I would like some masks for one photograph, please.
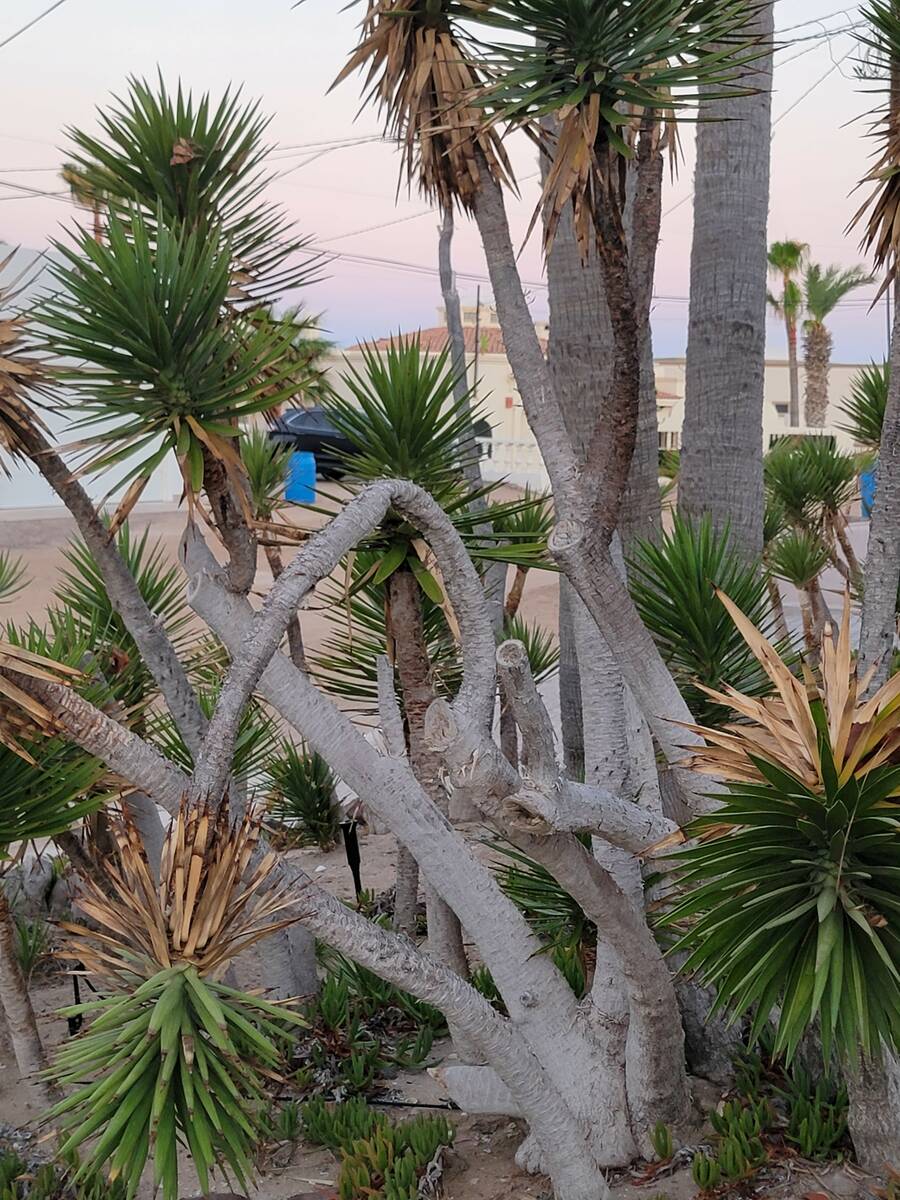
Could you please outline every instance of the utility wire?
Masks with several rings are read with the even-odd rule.
[[[833,62],[826,72],[811,85],[772,122],[772,140],[774,140],[776,127],[838,69],[854,51],[857,47],[853,46],[839,59]],[[693,199],[695,193],[693,188],[688,194],[674,204],[663,213],[663,218],[667,217]]]
[[[27,23],[8,36],[0,42],[0,50],[31,28],[63,4],[66,0],[56,0],[52,5],[40,13]]]

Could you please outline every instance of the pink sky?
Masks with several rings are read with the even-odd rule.
[[[303,229],[331,250],[434,267],[436,255],[436,220],[432,213],[374,230],[369,227],[424,213],[430,206],[416,196],[396,195],[397,157],[392,147],[378,142],[324,153],[286,149],[380,132],[373,113],[358,115],[358,83],[354,79],[325,95],[353,40],[360,7],[345,12],[343,0],[307,0],[296,9],[289,0],[206,0],[141,6],[106,0],[66,0],[62,7],[1,51],[6,99],[0,129],[0,241],[41,248],[71,220],[73,211],[64,198],[21,197],[9,184],[56,191],[66,124],[91,127],[95,108],[132,73],[181,78],[197,91],[239,83],[273,115],[272,138],[284,148],[279,168],[297,167],[272,188]],[[826,41],[797,40],[778,54],[774,102],[775,118],[814,88],[778,125],[773,146],[773,189],[769,237],[808,240],[817,260],[852,265],[860,260],[856,237],[842,233],[861,197],[849,194],[864,171],[869,151],[863,122],[851,121],[871,104],[853,77],[853,40],[846,32]],[[324,312],[327,331],[341,343],[433,323],[440,293],[432,276],[335,259],[325,280],[304,297],[311,309]],[[689,131],[679,179],[667,186],[656,290],[661,298],[654,312],[655,344],[659,355],[681,354],[685,344],[688,278],[692,215],[690,196],[693,161]],[[858,304],[845,306],[834,316],[835,359],[856,362],[884,353],[884,313]],[[859,18],[855,4],[838,13],[834,0],[779,0],[776,17],[786,39],[806,39],[824,29],[838,31]],[[453,250],[457,270],[478,274],[485,270],[475,229],[461,223]],[[0,40],[48,5],[48,0],[22,0],[0,18]],[[522,200],[509,203],[517,237],[523,237],[536,195],[534,180],[522,183]],[[522,253],[523,276],[538,284],[542,278],[539,249],[534,238]],[[535,171],[532,148],[513,140],[513,160],[521,177]],[[769,355],[784,354],[783,333],[771,324]],[[534,288],[535,315],[545,315],[545,292]],[[463,299],[473,299],[475,283],[462,283]]]

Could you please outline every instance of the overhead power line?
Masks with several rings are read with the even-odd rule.
[[[4,39],[0,41],[0,50],[27,31],[63,4],[66,0],[55,0],[55,2],[32,19]]]

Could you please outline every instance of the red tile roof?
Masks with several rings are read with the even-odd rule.
[[[438,353],[447,347],[448,333],[447,328],[442,326],[420,330],[416,333],[399,334],[404,339],[418,337],[421,346],[429,352]],[[484,327],[478,330],[478,350],[480,354],[502,355],[506,353],[501,330],[497,327]],[[466,352],[474,355],[476,348],[476,328],[468,324],[464,329]],[[373,344],[377,349],[388,349],[392,339],[388,337],[376,340]],[[547,353],[547,338],[540,338],[542,349]],[[350,349],[360,349],[359,344]]]

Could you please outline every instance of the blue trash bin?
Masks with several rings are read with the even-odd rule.
[[[859,474],[859,481],[862,513],[865,518],[870,518],[874,504],[876,492],[876,464],[870,469]]]
[[[307,451],[297,451],[292,454],[289,463],[289,471],[285,491],[285,498],[291,502],[303,504],[314,503],[316,496],[316,465],[314,453]]]

